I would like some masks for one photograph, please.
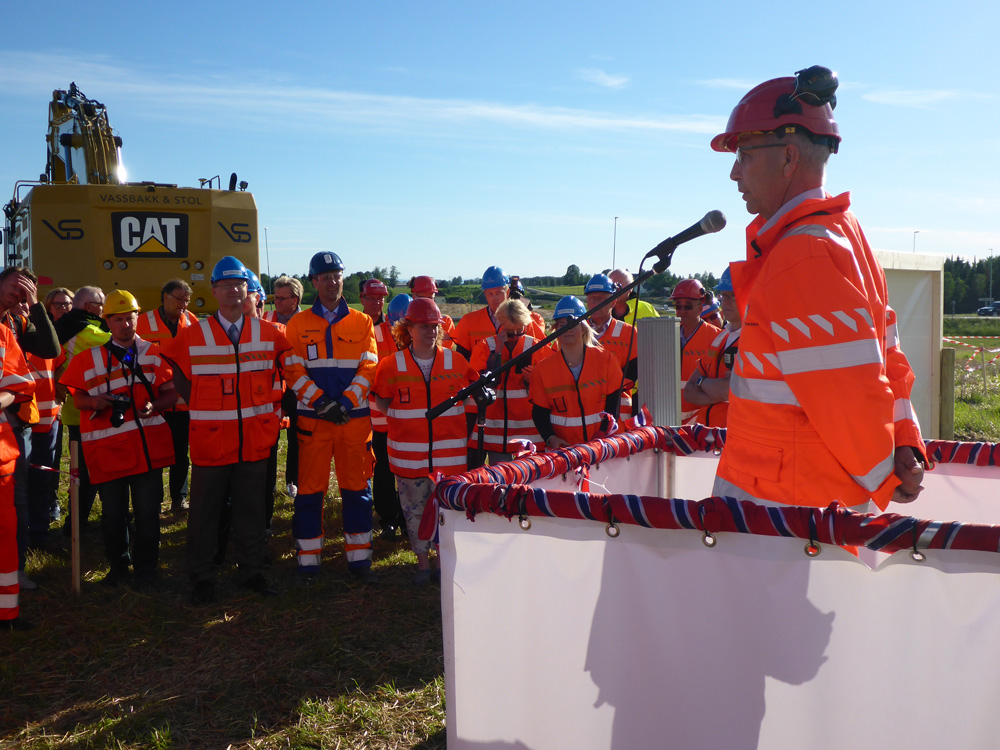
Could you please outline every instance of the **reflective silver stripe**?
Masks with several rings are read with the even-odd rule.
[[[442,352],[444,356],[443,360],[444,370],[451,370],[453,367],[453,354],[452,350],[448,348],[444,348]]]
[[[285,357],[284,362],[286,366],[295,364],[300,365],[305,365],[306,361],[293,353],[289,352]]]
[[[854,310],[866,323],[869,327],[873,327],[873,321],[867,309],[862,307],[859,307]],[[887,312],[887,318],[888,316],[888,310]]]
[[[157,332],[158,330],[157,315],[156,317],[155,311],[151,311],[145,314],[150,332]]]
[[[317,552],[306,553],[300,552],[298,555],[298,566],[317,566],[321,564],[321,555]]]
[[[423,451],[427,451],[427,443],[418,443],[394,441],[390,439],[387,442],[388,447],[398,451],[406,452]],[[467,439],[440,440],[434,440],[434,449],[453,449],[464,448],[467,444]]]
[[[741,352],[741,356],[743,357],[745,362],[747,362],[760,372],[763,373],[764,369],[763,365],[758,357],[754,353],[747,351],[749,352]]]
[[[347,359],[321,358],[307,360],[305,364],[309,370],[318,369],[335,368],[356,370],[362,361],[358,359]]]
[[[823,346],[817,346],[783,351],[777,354],[782,370],[786,375],[837,369],[870,364],[882,364],[881,350],[874,339],[861,340]]]
[[[84,442],[91,441],[97,441],[106,438],[139,430],[133,420],[128,420],[117,428],[112,427],[107,429],[82,432],[81,436]],[[158,425],[165,424],[165,419],[160,415],[156,415],[146,419],[141,419],[143,428],[153,427]]]
[[[238,364],[234,361],[226,363],[212,362],[214,363],[202,363],[196,364],[192,361],[191,370],[192,374],[220,375],[225,374],[236,374],[237,370],[242,373],[252,372],[271,371],[273,363],[269,360],[258,360],[244,361]]]
[[[534,430],[534,424],[533,420],[506,420],[506,427],[511,430]],[[504,420],[488,419],[485,422],[485,428],[503,429],[504,425]]]
[[[782,326],[776,322],[771,323],[772,332],[782,339],[787,342],[789,341],[789,335],[787,330]],[[717,337],[712,346],[717,346],[719,342],[719,337]]]
[[[821,315],[817,314],[813,314],[808,316],[811,321],[818,326],[829,335],[833,335],[833,325]]]
[[[301,551],[314,551],[322,549],[324,539],[323,535],[318,537],[309,539],[296,539],[295,542],[297,548]]]
[[[387,416],[399,419],[425,419],[426,409],[422,408],[416,409],[402,409],[390,408],[387,413]],[[456,416],[465,414],[464,404],[460,403],[441,414],[440,416]]]
[[[18,576],[18,572],[16,571],[10,572],[0,573],[0,586],[11,586],[17,584],[19,579]]]
[[[912,420],[919,430],[918,418],[909,399],[903,398],[899,398],[894,401],[893,417],[893,421]]]
[[[781,366],[778,357],[775,353],[766,353],[762,356],[778,371],[781,372]]]
[[[189,350],[191,359],[204,356],[234,356],[233,344],[225,337],[225,344],[216,344],[192,346]],[[240,355],[252,352],[274,352],[274,342],[270,341],[254,341],[241,341],[240,346]]]
[[[281,404],[274,403],[242,408],[239,412],[235,410],[189,410],[190,419],[194,420],[215,421],[232,421],[240,417],[245,419],[268,413],[276,413]]]
[[[433,455],[433,462],[436,467],[464,465],[467,460],[464,450],[461,455],[453,456],[443,456]],[[425,468],[429,465],[427,460],[416,460],[402,459],[394,456],[390,456],[390,463],[402,468],[415,469]]]
[[[577,426],[581,424],[581,419],[579,416],[575,417],[560,417],[552,414],[550,418],[552,424],[556,424],[562,426]],[[601,414],[586,415],[583,419],[583,424],[596,424],[601,422]]]
[[[0,380],[0,387],[21,384],[34,384],[34,380],[30,375],[24,376],[14,373],[6,373]]]
[[[0,594],[0,609],[12,609],[18,607],[18,594]]]
[[[508,399],[523,398],[527,398],[529,392],[525,389],[518,389],[514,390],[498,391],[497,393],[498,397],[505,397]]]
[[[760,403],[782,405],[799,406],[797,399],[785,381],[781,380],[769,380],[746,378],[739,375],[734,372],[731,377],[730,384],[731,394],[736,397]]]
[[[782,238],[800,235],[812,236],[823,239],[827,239],[837,244],[847,250],[853,252],[853,248],[847,238],[834,232],[826,226],[815,224],[804,224],[792,228],[782,235]]]
[[[398,372],[405,372],[407,368],[406,369],[406,365],[405,350],[400,350],[396,352],[396,364]]]
[[[361,353],[361,361],[368,361],[377,363],[378,359],[376,354],[374,354],[369,351],[366,351]]]
[[[842,311],[833,311],[832,315],[836,317],[839,321],[849,328],[854,332],[857,332],[858,328],[857,322],[846,313]]]
[[[810,328],[798,318],[790,318],[786,321],[793,326],[803,334],[807,338],[811,339],[812,334]]]
[[[877,464],[870,472],[862,476],[852,475],[852,478],[860,485],[870,492],[874,492],[885,480],[892,472],[894,468],[894,452],[890,452],[888,456]]]
[[[888,349],[897,348],[899,347],[899,341],[896,323],[891,325],[887,326],[886,333],[886,341]]]

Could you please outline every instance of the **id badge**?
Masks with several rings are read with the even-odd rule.
[[[318,348],[317,344],[307,344],[307,360],[314,360],[318,359]]]

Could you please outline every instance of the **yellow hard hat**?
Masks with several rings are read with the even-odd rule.
[[[103,317],[107,318],[112,315],[130,312],[139,312],[140,308],[136,299],[130,292],[123,290],[115,290],[106,296],[103,311]]]

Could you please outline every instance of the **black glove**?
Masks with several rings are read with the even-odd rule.
[[[339,401],[335,401],[325,396],[323,396],[315,402],[313,408],[319,418],[339,425],[346,424],[351,418],[349,412]]]

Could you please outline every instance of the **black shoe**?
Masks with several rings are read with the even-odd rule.
[[[254,592],[266,597],[276,596],[278,592],[273,588],[263,574],[257,573],[243,583],[242,586]]]
[[[122,584],[128,584],[132,580],[128,570],[117,569],[113,569],[99,582],[104,586],[114,588]]]
[[[386,541],[395,541],[397,537],[397,528],[393,526],[385,526],[382,530],[379,536],[380,539]]]
[[[357,569],[350,569],[349,571],[352,577],[358,582],[365,585],[373,585],[379,583],[379,576],[369,568],[361,568]]]
[[[192,603],[196,605],[207,605],[215,602],[216,598],[215,582],[208,580],[199,580],[194,584],[191,597]]]
[[[11,620],[0,620],[0,632],[8,631],[13,632],[25,632],[34,629],[35,625],[22,617],[18,617]]]
[[[175,498],[171,500],[170,513],[182,513],[186,512],[187,508],[187,504],[184,498]]]

